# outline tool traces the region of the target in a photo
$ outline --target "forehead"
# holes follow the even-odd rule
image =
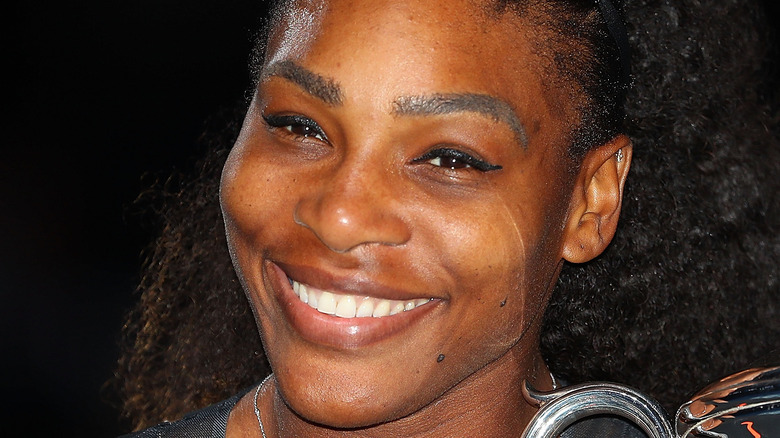
[[[487,5],[468,0],[424,1],[373,0],[369,1],[329,0],[290,0],[280,15],[269,46],[273,58],[299,57],[312,52],[315,46],[327,46],[332,50],[329,55],[342,55],[340,59],[355,57],[354,49],[358,46],[373,50],[377,62],[414,62],[416,57],[424,58],[438,54],[454,56],[453,61],[461,60],[461,55],[468,55],[471,60],[483,59],[494,53],[494,47],[503,49],[496,55],[505,57],[513,51],[528,53],[528,46],[527,27],[520,18],[511,14],[487,14]],[[479,64],[473,63],[469,71],[478,69]]]
[[[399,1],[300,0],[290,1],[278,19],[269,41],[266,65],[291,59],[320,74],[336,79],[354,94],[370,95],[377,99],[384,95],[389,99],[396,96],[464,92],[486,94],[504,99],[516,109],[527,128],[533,131],[544,117],[565,120],[572,117],[570,93],[549,85],[560,82],[553,79],[552,56],[545,42],[544,31],[535,24],[538,20],[512,12],[499,13],[491,6],[492,2],[469,0]]]

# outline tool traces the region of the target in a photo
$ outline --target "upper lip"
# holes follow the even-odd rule
[[[358,271],[345,275],[337,275],[317,267],[291,264],[275,261],[274,262],[290,279],[324,291],[383,299],[404,301],[422,298],[437,298],[432,295],[414,291],[396,288],[370,278]]]

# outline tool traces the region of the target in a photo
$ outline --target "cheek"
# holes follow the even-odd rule
[[[457,283],[463,286],[470,285],[464,289],[483,292],[479,295],[501,296],[517,285],[517,279],[524,277],[526,261],[526,248],[535,246],[537,237],[526,222],[520,226],[502,202],[498,200],[484,203],[488,207],[480,206],[448,216],[442,223],[432,225],[430,232],[437,234],[441,261],[456,278]],[[496,289],[497,285],[501,290]]]
[[[229,155],[222,172],[219,197],[224,221],[229,252],[238,277],[246,291],[258,289],[259,284],[247,284],[248,279],[257,278],[256,274],[260,267],[260,256],[253,242],[270,232],[261,225],[266,223],[263,216],[267,208],[268,199],[262,195],[267,189],[266,180],[255,177],[262,174],[256,171],[256,165],[252,165],[251,157],[246,148],[239,139]]]
[[[225,224],[228,247],[236,273],[251,304],[263,339],[274,338],[279,330],[272,322],[279,321],[279,315],[274,314],[274,305],[271,297],[266,291],[271,290],[264,280],[263,265],[267,244],[282,240],[281,236],[286,235],[284,228],[286,222],[278,219],[288,210],[287,216],[292,217],[292,208],[287,201],[292,197],[284,175],[263,152],[263,148],[258,146],[256,141],[243,141],[240,137],[225,163],[220,184],[220,201]]]
[[[488,204],[489,208],[474,209],[449,220],[450,226],[437,228],[442,246],[437,252],[442,255],[442,263],[454,278],[454,290],[452,300],[452,308],[461,314],[459,319],[470,323],[462,325],[472,327],[469,333],[464,335],[478,343],[485,341],[480,336],[490,337],[490,344],[500,349],[512,344],[537,320],[542,311],[544,300],[556,276],[556,270],[559,260],[554,242],[556,242],[555,219],[546,214],[543,209],[531,208],[528,203],[514,199],[510,204],[501,198],[497,198]],[[456,331],[463,331],[458,327],[452,327]],[[516,205],[527,205],[523,209]]]
[[[464,331],[463,327],[470,326],[466,338],[475,340],[483,333],[492,333],[493,341],[500,344],[511,343],[521,331],[520,327],[525,320],[526,271],[527,261],[525,255],[527,245],[533,245],[532,237],[524,234],[500,207],[466,211],[456,217],[450,216],[447,221],[449,225],[430,230],[438,235],[438,243],[430,245],[436,250],[430,256],[438,257],[440,265],[449,275],[451,286],[451,308],[460,315],[456,320],[469,322],[461,327],[452,327],[456,331]],[[486,326],[501,327],[501,330],[491,330]],[[506,336],[506,341],[497,339]]]
[[[246,146],[240,139],[230,154],[223,170],[220,188],[220,202],[225,220],[228,242],[232,250],[242,246],[258,248],[254,243],[267,241],[278,234],[278,225],[272,218],[277,217],[285,210],[293,208],[284,201],[290,198],[284,176],[278,172],[278,167],[274,166],[252,147]]]

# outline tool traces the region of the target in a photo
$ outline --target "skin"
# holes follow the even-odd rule
[[[472,1],[298,2],[272,33],[262,77],[238,139],[222,173],[221,200],[231,254],[257,320],[274,376],[263,388],[259,403],[267,436],[509,436],[523,428],[535,411],[519,394],[524,378],[540,389],[551,389],[551,379],[537,347],[541,316],[564,259],[583,263],[601,253],[615,233],[623,186],[631,158],[630,142],[623,135],[589,153],[581,163],[573,163],[566,153],[568,133],[576,117],[570,91],[546,88],[551,70],[532,45],[539,31],[514,15],[489,16],[474,12]],[[356,335],[315,340],[291,320],[289,309],[295,306],[279,273],[319,288],[371,296],[389,288],[403,298],[433,298],[424,306],[398,316],[398,328],[387,336],[365,337],[356,325]],[[232,410],[227,436],[258,436],[251,392]],[[455,150],[500,168],[485,170],[430,154],[440,149]],[[281,126],[278,119],[290,115],[307,117],[303,127],[300,120]],[[619,164],[613,154],[622,147],[625,157]],[[449,107],[442,115],[432,109]]]

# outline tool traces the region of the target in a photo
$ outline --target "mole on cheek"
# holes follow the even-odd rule
[[[499,307],[504,307],[506,304],[508,297],[505,297],[500,303]]]
[[[445,357],[445,355],[443,354],[439,354],[437,358],[437,363],[439,363],[443,361]]]

